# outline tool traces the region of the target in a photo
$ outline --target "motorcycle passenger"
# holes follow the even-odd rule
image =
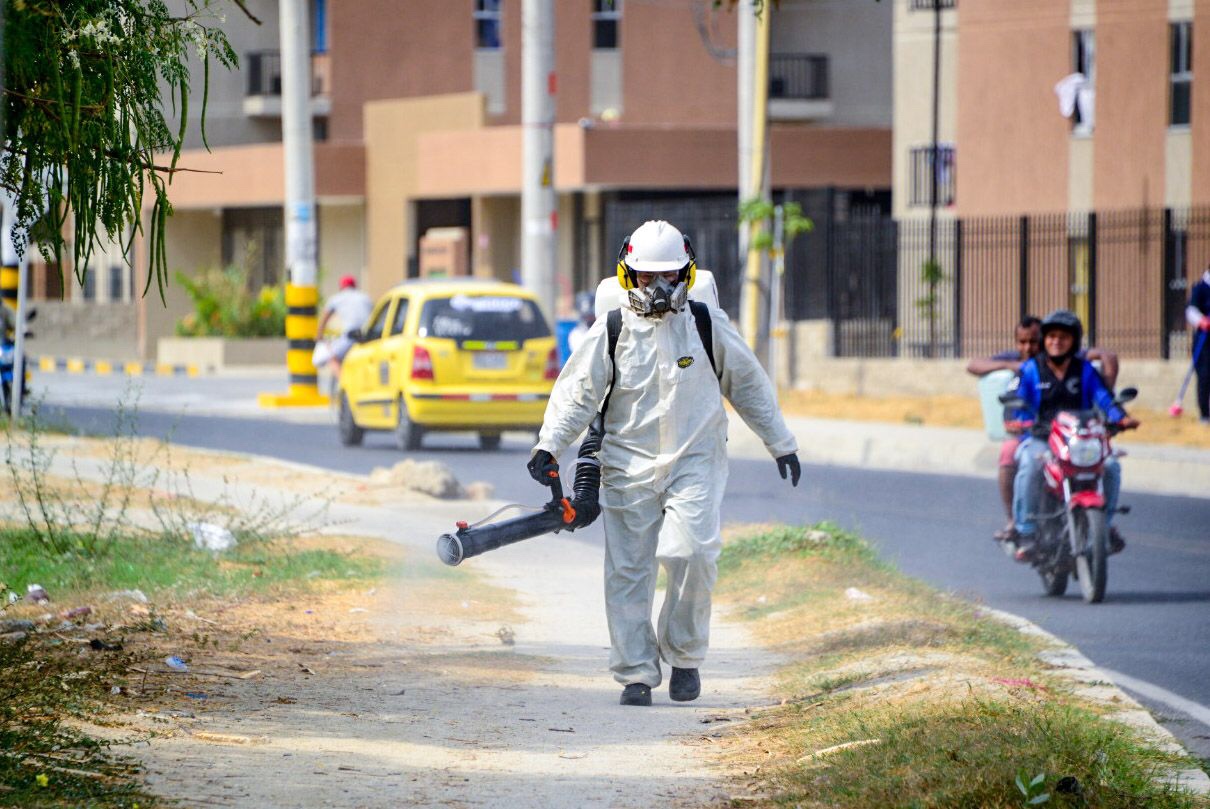
[[[1111,392],[1090,362],[1077,356],[1083,336],[1082,323],[1074,313],[1061,309],[1051,313],[1041,323],[1043,351],[1022,365],[1019,375],[1018,396],[1025,401],[1025,410],[1016,412],[1019,422],[1035,424],[1034,436],[1026,436],[1017,452],[1018,470],[1014,485],[1013,513],[1015,525],[1013,535],[1008,539],[1017,545],[1015,557],[1020,562],[1030,561],[1037,539],[1036,516],[1042,495],[1042,468],[1047,442],[1041,429],[1048,426],[1058,412],[1066,410],[1087,410],[1095,406],[1103,412],[1107,421],[1123,429],[1138,428],[1139,421],[1131,417],[1115,402]],[[1118,501],[1121,482],[1120,465],[1115,457],[1109,457],[1103,464],[1103,483],[1111,554],[1124,550],[1125,543],[1119,532],[1111,524]]]
[[[1016,326],[1014,332],[1015,349],[1005,350],[990,357],[972,359],[967,366],[968,373],[981,377],[999,370],[1019,371],[1021,365],[1039,352],[1041,344],[1040,319],[1031,315],[1025,315]],[[998,485],[1008,522],[1004,528],[994,533],[993,538],[998,541],[1007,541],[1013,534],[1013,484],[1017,471],[1016,452],[1020,443],[1020,436],[1010,435],[1001,444],[998,463]]]

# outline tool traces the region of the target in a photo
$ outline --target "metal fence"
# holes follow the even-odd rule
[[[263,51],[253,51],[246,54],[245,62],[247,66],[247,83],[246,96],[281,96],[281,67],[280,52],[276,50],[265,50]]]
[[[627,199],[607,199],[604,206],[604,256],[611,268],[619,247],[637,226],[647,220],[662,219],[673,223],[689,237],[703,269],[712,271],[718,287],[721,306],[734,317],[738,315],[741,285],[737,228],[738,218],[735,194],[671,198],[656,196]]]
[[[783,301],[788,320],[828,321],[832,355],[844,357],[983,357],[1011,347],[1014,324],[1025,314],[1043,315],[1059,306],[1074,310],[1084,321],[1089,340],[1127,357],[1162,358],[1185,356],[1189,348],[1183,313],[1191,284],[1210,263],[1210,208],[1158,209],[937,220],[933,235],[926,217],[893,221],[883,202],[859,199],[850,192],[821,189],[780,193],[783,200],[799,202],[816,227],[796,240],[787,249]],[[741,289],[734,196],[729,194],[676,197],[655,195],[605,199],[602,233],[607,260],[638,222],[659,217],[677,223],[690,237],[706,269],[714,270],[723,307],[737,316]],[[930,240],[936,265],[929,266]]]
[[[1210,208],[1160,209],[938,220],[932,235],[927,217],[894,222],[875,211],[817,218],[815,231],[799,239],[787,254],[786,307],[790,320],[829,320],[834,356],[962,357],[988,355],[1010,347],[1014,324],[1025,314],[1043,315],[1054,308],[1070,308],[1084,320],[1089,340],[1127,357],[1167,357],[1187,354],[1188,342],[1183,313],[1191,283],[1210,262]]]

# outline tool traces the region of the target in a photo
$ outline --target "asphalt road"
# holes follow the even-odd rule
[[[1011,562],[989,538],[1003,520],[993,482],[975,478],[805,465],[801,486],[794,491],[778,477],[773,461],[733,459],[723,512],[726,522],[777,521],[800,523],[828,519],[861,533],[906,572],[943,589],[1025,617],[1070,642],[1099,665],[1162,691],[1150,693],[1130,687],[1192,752],[1210,761],[1210,646],[1210,500],[1129,493],[1128,461],[1124,502],[1134,508],[1119,524],[1130,545],[1124,554],[1112,558],[1107,600],[1099,605],[1084,605],[1074,583],[1067,598],[1044,598],[1037,576],[1027,567]],[[206,416],[176,416],[144,410],[138,414],[138,431],[147,436],[171,436],[174,443],[258,454],[361,474],[401,459],[389,435],[369,433],[362,448],[341,447],[334,426]],[[507,436],[500,452],[481,453],[470,435],[429,436],[417,459],[437,459],[449,465],[461,481],[484,480],[495,485],[497,498],[537,504],[544,494],[523,470],[530,445],[521,435]],[[69,406],[58,415],[88,433],[112,433],[112,410]],[[576,535],[586,541],[602,541],[598,525]]]

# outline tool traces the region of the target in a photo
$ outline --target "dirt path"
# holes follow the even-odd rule
[[[218,654],[205,665],[262,672],[247,680],[214,677],[174,708],[131,717],[137,726],[162,734],[133,750],[147,767],[151,790],[189,806],[360,807],[431,806],[594,806],[707,805],[727,800],[726,772],[712,753],[714,720],[743,717],[745,707],[768,703],[764,686],[775,661],[749,641],[740,627],[716,615],[711,655],[703,672],[703,697],[691,704],[671,704],[663,687],[650,710],[617,706],[619,687],[608,674],[601,548],[572,538],[543,537],[468,561],[453,571],[434,563],[433,540],[458,517],[475,519],[495,508],[492,502],[409,501],[389,506],[389,496],[371,497],[356,479],[340,477],[340,487],[357,495],[331,508],[341,534],[387,539],[405,546],[405,575],[373,591],[283,606],[237,619],[265,629],[242,645],[239,657]],[[282,465],[265,461],[263,480],[281,480]],[[296,486],[308,472],[293,467],[289,476]]]

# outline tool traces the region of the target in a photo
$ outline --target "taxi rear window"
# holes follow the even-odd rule
[[[460,341],[520,341],[551,336],[550,329],[538,307],[531,300],[509,296],[473,295],[456,295],[449,298],[428,299],[422,308],[418,332],[418,336],[453,339]]]

